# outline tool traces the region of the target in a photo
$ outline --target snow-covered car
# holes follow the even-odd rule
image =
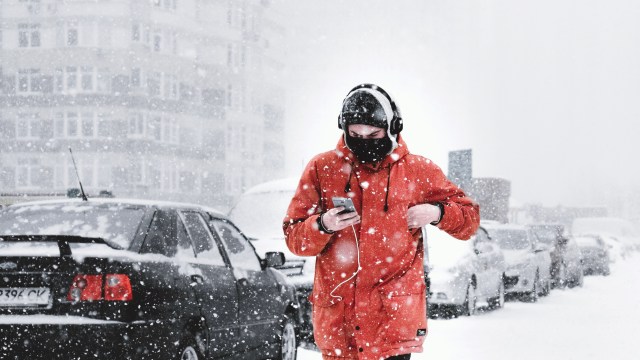
[[[296,359],[296,300],[294,288],[283,274],[273,268],[285,262],[283,253],[269,253],[264,260],[258,257],[251,244],[227,217],[214,210],[195,205],[131,200],[92,199],[37,202],[10,206],[0,212],[0,335],[2,339],[0,358],[151,359],[198,359],[241,356],[254,359]]]
[[[607,246],[611,254],[610,258],[613,262],[618,259],[623,259],[629,256],[631,252],[640,250],[640,236],[632,223],[624,219],[611,217],[586,217],[584,218],[577,218],[573,220],[571,232],[574,236],[589,235],[595,235],[600,236]]]
[[[552,287],[557,287],[562,288],[568,285],[569,287],[582,286],[583,282],[583,272],[581,263],[580,252],[574,239],[566,233],[563,225],[557,224],[536,224],[527,226],[533,231],[533,233],[539,242],[546,245],[550,248]]]
[[[501,308],[504,304],[505,289],[503,279],[503,275],[506,268],[505,261],[502,251],[495,243],[491,241],[487,233],[483,228],[479,228],[475,235],[467,241],[462,241],[433,226],[429,226],[422,230],[426,235],[426,246],[428,253],[428,264],[430,285],[428,297],[429,311],[432,316],[442,314],[446,314],[451,310],[456,314],[473,315],[478,305],[485,304],[492,308]]]
[[[315,257],[301,257],[294,254],[289,250],[286,244],[282,227],[282,222],[286,214],[287,209],[298,185],[298,180],[293,178],[285,178],[259,184],[247,190],[230,211],[228,215],[230,219],[240,227],[253,244],[258,254],[263,255],[269,252],[277,251],[285,253],[285,263],[277,268],[287,275],[291,283],[295,286],[300,306],[300,335],[305,339],[310,340],[313,334],[312,323],[312,308],[308,298],[312,291],[315,267]]]
[[[608,275],[610,274],[609,260],[609,254],[608,247],[600,236],[596,235],[584,235],[576,237],[576,241],[580,250],[583,269],[585,275],[597,274]]]
[[[539,295],[546,295],[550,290],[551,277],[550,272],[551,258],[547,247],[535,241],[532,233],[525,226],[510,224],[489,224],[485,223],[484,226],[492,240],[496,242],[503,251],[507,265],[505,273],[505,288],[507,294],[525,295],[529,301],[536,302]]]

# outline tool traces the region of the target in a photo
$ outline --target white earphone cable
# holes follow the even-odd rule
[[[343,297],[336,295],[333,294],[338,288],[352,279],[358,274],[361,269],[360,259],[359,248],[359,243],[357,233],[356,233],[354,225],[351,225],[354,235],[356,244],[357,254],[357,269],[350,277],[339,284],[335,287],[333,289],[330,293],[330,296],[335,299],[339,299],[336,301],[341,301]]]

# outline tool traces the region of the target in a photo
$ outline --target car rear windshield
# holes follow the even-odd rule
[[[101,238],[115,246],[124,249],[128,249],[136,233],[145,212],[144,208],[129,205],[113,204],[82,204],[25,205],[6,208],[0,212],[0,235],[69,235],[86,237]]]
[[[496,240],[502,249],[509,250],[514,250],[525,249],[531,246],[527,238],[527,234],[525,230],[507,229],[494,229],[490,231],[491,237]]]
[[[539,240],[545,243],[550,244],[554,244],[556,240],[557,236],[557,232],[558,231],[553,228],[549,227],[536,227],[535,229],[534,227],[534,232]]]

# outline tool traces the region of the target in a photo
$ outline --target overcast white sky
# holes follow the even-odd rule
[[[411,151],[431,158],[447,171],[447,151],[473,148],[475,177],[502,177],[512,181],[512,196],[518,203],[537,202],[549,205],[597,205],[602,198],[640,189],[639,146],[636,140],[640,129],[640,2],[633,0],[596,1],[592,0],[455,0],[326,0],[320,1],[278,0],[275,5],[288,30],[287,76],[283,81],[287,87],[287,175],[299,176],[303,166],[314,154],[334,147],[341,133],[337,128],[337,118],[343,98],[350,88],[362,82],[376,83],[390,92],[402,110],[405,126],[403,134]]]

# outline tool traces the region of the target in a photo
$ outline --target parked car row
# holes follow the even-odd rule
[[[2,339],[0,359],[42,358],[183,359],[223,358],[228,359],[296,359],[297,333],[301,323],[295,289],[277,267],[284,265],[284,254],[268,251],[263,258],[258,257],[251,243],[226,216],[211,209],[193,205],[113,199],[92,199],[84,201],[78,199],[27,203],[10,206],[0,211],[0,332]]]
[[[609,275],[610,248],[600,235],[588,235],[572,236],[564,226],[559,224],[547,224],[523,225],[505,224],[494,221],[482,221],[477,233],[467,241],[461,241],[432,226],[422,229],[425,236],[425,274],[429,285],[428,300],[430,316],[473,315],[481,305],[491,309],[503,308],[505,296],[516,297],[533,302],[546,295],[554,288],[583,286],[584,275],[598,274]]]

